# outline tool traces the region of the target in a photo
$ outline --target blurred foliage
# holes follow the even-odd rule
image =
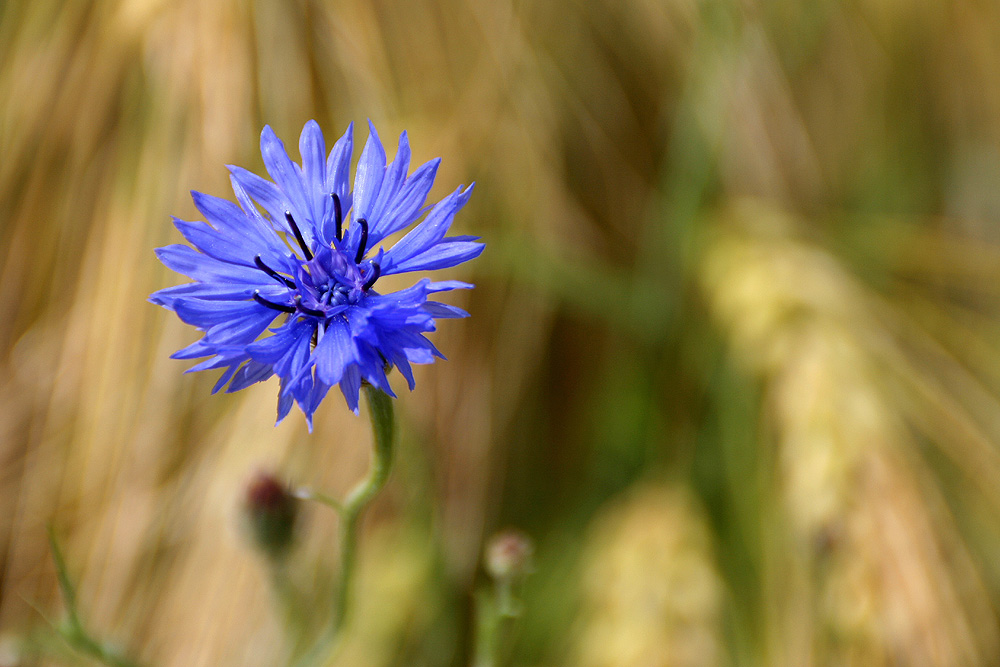
[[[670,0],[511,2],[478,0],[386,1],[9,0],[0,4],[0,562],[0,664],[67,663],[36,610],[60,605],[44,527],[55,522],[88,628],[150,665],[279,664],[287,649],[279,597],[291,595],[306,635],[322,625],[332,592],[335,516],[305,507],[283,594],[240,530],[241,500],[257,469],[340,496],[366,469],[367,425],[331,401],[309,437],[300,418],[273,428],[274,386],[208,398],[214,377],[187,374],[167,356],[195,335],[144,297],[177,279],[153,259],[152,248],[179,240],[168,216],[197,217],[186,189],[225,195],[228,163],[261,170],[255,137],[266,122],[289,143],[311,117],[330,135],[370,116],[386,138],[408,129],[417,160],[443,156],[436,195],[474,179],[479,187],[455,228],[488,241],[484,257],[450,275],[478,285],[460,304],[473,319],[445,324],[435,339],[450,361],[421,371],[416,392],[400,397],[400,466],[369,519],[361,553],[360,607],[339,665],[463,665],[471,660],[483,540],[500,527],[517,526],[536,541],[535,564],[509,654],[517,665],[996,665],[1000,660],[1000,33],[1000,4],[975,0]]]

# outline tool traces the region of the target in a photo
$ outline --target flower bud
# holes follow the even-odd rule
[[[488,574],[497,581],[509,581],[521,579],[531,571],[534,548],[532,541],[522,532],[512,529],[507,529],[494,535],[487,544],[484,561],[484,565]]]
[[[284,557],[294,542],[295,525],[298,511],[298,500],[291,495],[289,487],[279,482],[272,473],[259,472],[247,486],[245,502],[245,510],[252,539],[255,545],[269,557],[277,560]]]

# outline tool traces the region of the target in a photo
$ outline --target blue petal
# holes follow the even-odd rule
[[[326,174],[326,153],[324,137],[318,123],[314,120],[309,120],[304,127],[299,139],[299,149],[302,160],[303,173],[308,183],[314,191],[319,192],[325,190]]]
[[[479,241],[482,237],[471,235],[457,235],[451,236],[442,240],[449,242],[453,242],[466,241],[470,242]]]
[[[240,364],[233,364],[222,374],[214,386],[211,393],[214,394],[218,392],[233,376]]]
[[[243,318],[219,323],[208,329],[205,336],[207,342],[217,345],[248,344],[261,335],[279,314],[269,308],[261,307]],[[180,307],[176,310],[180,315]]]
[[[187,373],[196,372],[204,370],[210,370],[227,366],[233,363],[233,357],[226,355],[217,355],[213,357],[197,363],[186,371]]]
[[[444,358],[434,345],[422,335],[402,330],[397,330],[387,337],[387,345],[391,345],[394,349],[399,351],[410,363],[427,364],[433,363],[435,357]]]
[[[275,317],[278,313],[260,305],[253,301],[213,301],[194,299],[190,299],[176,305],[176,311],[179,317],[185,322],[204,329],[220,324],[251,317],[259,312],[268,311]]]
[[[300,401],[300,407],[305,414],[310,432],[312,431],[312,419],[313,415],[328,392],[331,386],[315,378],[314,377],[310,390],[306,396],[304,401]]]
[[[461,241],[456,242],[446,239],[417,255],[395,264],[390,271],[383,270],[383,273],[396,273],[447,268],[461,264],[477,257],[483,252],[485,245],[477,242]]]
[[[193,190],[191,194],[196,207],[215,228],[225,232],[230,236],[236,238],[241,238],[250,243],[266,243],[278,238],[258,214],[253,216],[238,205],[228,200],[201,193]],[[255,208],[251,207],[252,212],[256,212]]]
[[[244,208],[238,206],[230,201],[193,191],[192,197],[197,208],[215,228],[219,234],[243,248],[250,261],[257,254],[270,261],[281,260],[288,255],[286,247],[272,228],[253,205],[247,194],[236,180],[232,178],[234,191]]]
[[[208,344],[204,339],[201,339],[171,354],[169,358],[176,359],[192,359],[215,355],[218,353],[218,346]]]
[[[382,224],[388,209],[393,206],[397,194],[404,185],[409,167],[411,153],[406,132],[403,132],[400,137],[396,155],[393,161],[386,170],[377,199],[369,213],[368,220],[371,226],[369,237],[369,242],[372,246],[375,242],[371,232],[378,234],[378,229]]]
[[[351,207],[350,195],[350,182],[349,173],[353,148],[353,135],[354,123],[351,122],[344,134],[336,142],[327,159],[325,191],[338,194],[342,201],[345,214]]]
[[[361,383],[361,375],[357,366],[350,366],[345,372],[343,378],[339,384],[341,390],[349,407],[355,414],[359,414],[359,395]]]
[[[292,397],[299,405],[307,421],[310,434],[312,430],[312,412],[309,408],[312,394],[315,388],[314,378],[309,365],[305,363],[294,376],[283,378],[284,382],[281,389],[281,395]]]
[[[234,302],[204,301],[193,299],[175,303],[175,311],[182,320],[205,331],[204,344],[217,346],[246,344],[251,342],[265,330],[279,313],[259,305],[254,302]]]
[[[390,360],[403,376],[406,379],[410,392],[415,388],[415,380],[413,376],[412,368],[403,354],[398,352],[392,354]]]
[[[470,317],[469,313],[462,309],[451,305],[433,301],[429,301],[424,304],[424,308],[435,318],[441,319],[452,318],[461,318]]]
[[[384,356],[372,346],[368,345],[359,345],[358,350],[361,358],[359,366],[362,377],[375,387],[381,390],[390,396],[395,398],[396,396],[392,389],[385,372],[385,363]]]
[[[260,213],[251,196],[232,172],[230,174],[230,183],[239,204],[244,213],[260,223],[268,230],[273,229],[269,222],[266,221]]]
[[[398,266],[425,252],[443,239],[449,228],[455,215],[467,202],[473,189],[474,184],[463,190],[459,188],[436,204],[426,219],[405,236],[386,253],[382,268],[383,275],[401,272],[408,269],[399,269]]]
[[[421,166],[407,180],[391,203],[391,208],[379,216],[379,223],[371,237],[370,244],[373,245],[392,234],[407,227],[420,217],[426,199],[433,185],[441,161],[439,158],[430,161]]]
[[[290,231],[285,222],[284,213],[289,207],[285,195],[271,182],[243,168],[232,165],[227,165],[232,177],[244,188],[247,193],[265,209],[270,217],[272,226],[283,231]]]
[[[396,310],[407,307],[412,308],[418,307],[425,302],[431,282],[428,278],[422,278],[412,286],[398,291],[380,295],[371,295],[364,301],[366,310],[373,311],[391,309]]]
[[[474,284],[456,280],[449,280],[447,281],[442,281],[432,282],[428,284],[427,289],[429,293],[448,291],[458,289],[474,289]]]
[[[174,225],[193,246],[207,255],[221,261],[250,267],[254,267],[252,249],[234,241],[217,232],[206,223],[185,221],[175,218]]]
[[[284,388],[285,381],[282,378],[281,388],[279,391],[279,395],[277,409],[277,416],[276,425],[281,423],[288,414],[294,403],[293,395],[285,393]]]
[[[326,179],[323,190],[327,197],[335,193],[339,196],[342,214],[345,218],[352,205],[349,174],[353,147],[353,121],[342,137],[336,142],[327,159],[326,168]],[[324,243],[329,246],[336,241],[336,221],[331,198],[328,214],[324,216],[321,232]]]
[[[269,364],[263,364],[253,360],[250,360],[237,371],[230,385],[227,390],[227,393],[238,391],[251,385],[265,380],[269,378],[273,375],[273,367]]]
[[[262,157],[268,173],[284,194],[290,205],[290,210],[307,242],[311,242],[314,236],[314,228],[315,224],[298,168],[289,157],[281,141],[269,126],[265,126],[262,132],[260,141]]]
[[[417,308],[383,309],[372,311],[369,320],[382,330],[407,329],[418,331],[433,331],[436,327],[433,316],[422,307]]]
[[[350,365],[357,362],[358,358],[356,347],[347,324],[342,318],[334,318],[318,343],[313,353],[316,364],[317,377],[329,385],[338,384],[342,379],[345,369]]]
[[[257,269],[223,262],[198,252],[186,245],[176,244],[156,249],[156,254],[162,263],[172,270],[202,282],[235,283],[250,285],[256,285],[263,284],[262,272]]]
[[[386,155],[373,124],[369,122],[370,134],[362,153],[358,164],[354,185],[354,219],[368,218],[372,211],[380,190],[386,169]],[[358,234],[351,234],[354,245],[350,246],[356,248]]]
[[[289,322],[275,330],[273,335],[254,342],[248,345],[246,349],[248,355],[258,363],[274,365],[274,371],[284,378],[292,375],[300,370],[301,364],[295,364],[295,370],[291,369],[289,365],[293,360],[288,356],[294,349],[303,344],[308,345],[314,326],[306,321],[298,318],[291,318]]]
[[[254,291],[259,291],[262,296],[272,301],[281,301],[288,290],[284,286],[276,284],[268,285],[223,284],[209,283],[189,283],[159,290],[150,295],[149,301],[173,310],[177,302],[187,299],[197,299],[221,301],[245,301],[251,298]]]

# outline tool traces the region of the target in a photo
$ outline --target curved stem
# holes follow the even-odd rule
[[[293,495],[300,500],[314,501],[329,507],[339,514],[343,511],[343,506],[340,501],[326,494],[307,487],[302,487],[294,491]]]
[[[75,588],[70,578],[64,557],[56,539],[54,529],[49,525],[49,540],[60,590],[64,599],[67,617],[64,622],[56,627],[57,631],[74,650],[110,667],[138,667],[136,663],[115,649],[96,639],[86,630],[78,612]]]
[[[351,583],[354,578],[354,564],[357,553],[358,523],[362,512],[386,483],[392,466],[393,442],[392,400],[383,390],[365,384],[365,397],[368,401],[368,411],[375,440],[372,450],[372,464],[367,476],[350,492],[341,507],[340,518],[340,578],[335,599],[333,630],[334,635],[339,635],[350,614]]]
[[[319,664],[329,657],[340,641],[351,612],[351,592],[355,572],[358,531],[361,514],[385,484],[389,476],[393,460],[394,421],[392,399],[380,389],[366,384],[364,389],[374,436],[372,459],[368,475],[350,491],[342,504],[324,494],[303,490],[301,497],[318,501],[334,509],[340,516],[340,552],[341,574],[334,597],[333,621],[325,637],[306,655],[294,663],[298,667]]]
[[[341,506],[340,540],[341,566],[341,577],[335,597],[334,620],[332,631],[335,636],[339,635],[349,617],[351,588],[355,567],[358,526],[361,513],[385,484],[389,476],[393,458],[393,446],[394,428],[392,399],[380,389],[366,384],[364,388],[374,435],[372,461],[368,476],[351,491]]]

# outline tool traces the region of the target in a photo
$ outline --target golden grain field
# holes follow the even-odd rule
[[[473,659],[483,543],[498,529],[514,525],[535,540],[535,568],[521,588],[521,614],[505,641],[502,664],[533,667],[868,666],[992,666],[1000,661],[1000,4],[978,0],[561,0],[555,1],[391,0],[8,0],[0,3],[0,665],[86,664],[51,629],[63,612],[47,535],[49,525],[62,543],[88,627],[145,666],[283,665],[293,631],[307,637],[325,624],[336,573],[336,517],[319,506],[306,506],[287,571],[276,577],[248,542],[242,508],[246,485],[258,470],[341,496],[366,470],[369,426],[330,395],[310,435],[299,412],[274,427],[275,381],[212,397],[213,373],[188,374],[169,354],[197,338],[192,329],[145,300],[152,291],[184,281],[155,261],[153,248],[182,241],[169,218],[198,219],[189,190],[229,197],[227,163],[263,172],[258,137],[266,123],[292,148],[305,120],[317,119],[329,139],[371,118],[387,143],[407,129],[417,163],[443,157],[433,198],[474,179],[477,190],[454,227],[488,243],[483,257],[446,273],[478,287],[449,298],[473,317],[444,323],[433,339],[449,360],[418,369],[416,390],[398,399],[399,466],[364,524],[355,621],[332,666],[467,666]]]

